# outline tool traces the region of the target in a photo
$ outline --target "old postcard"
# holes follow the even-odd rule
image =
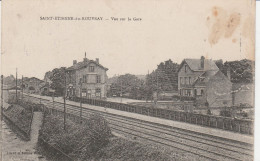
[[[141,0],[44,0],[2,0],[1,82],[1,161],[26,160],[54,161],[75,160],[155,160],[180,160],[184,161],[221,160],[254,160],[254,129],[255,51],[255,1],[251,0]]]

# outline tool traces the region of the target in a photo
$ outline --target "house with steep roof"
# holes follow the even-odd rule
[[[182,62],[178,71],[178,90],[180,96],[189,97],[193,97],[196,101],[199,106],[219,107],[230,106],[232,105],[232,94],[231,92],[232,88],[232,84],[229,78],[230,73],[228,71],[228,76],[225,76],[219,69],[216,65],[214,61],[210,59],[206,59],[202,55],[201,59],[184,59]]]
[[[97,99],[106,98],[107,91],[107,87],[106,85],[108,77],[107,76],[106,72],[108,69],[100,64],[98,59],[97,57],[95,61],[93,60],[89,60],[85,55],[85,57],[82,62],[78,62],[75,60],[73,60],[73,65],[70,67],[66,69],[67,77],[66,75],[67,85],[66,83],[67,90],[66,92],[68,97],[79,97],[82,93],[82,97],[89,98]]]

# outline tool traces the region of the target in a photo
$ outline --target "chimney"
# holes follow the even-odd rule
[[[204,69],[204,63],[205,57],[203,56],[201,56],[201,68]]]
[[[73,60],[73,65],[77,64],[77,60]]]
[[[99,65],[99,58],[96,58],[96,61]]]
[[[86,57],[86,51],[85,53],[85,57],[83,59],[84,62],[87,62],[88,60]]]
[[[229,66],[227,69],[227,77],[230,81],[231,79],[231,70]]]

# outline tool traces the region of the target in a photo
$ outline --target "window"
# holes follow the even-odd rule
[[[96,88],[96,92],[94,93],[96,93],[96,97],[100,97],[101,95],[101,89],[100,88]]]
[[[82,97],[85,97],[86,95],[87,89],[83,88],[82,91]]]
[[[87,83],[87,75],[83,75],[83,79],[82,83]]]
[[[194,90],[194,95],[197,96],[197,89]]]
[[[70,75],[69,74],[68,83],[72,83],[72,76]]]
[[[183,84],[183,79],[184,78],[180,77],[180,84]]]
[[[188,79],[189,78],[185,77],[185,82],[184,83],[185,85],[188,84]]]
[[[185,90],[185,96],[189,95],[188,94],[188,90]]]
[[[189,77],[189,86],[191,83],[191,77]]]
[[[204,93],[204,90],[202,88],[201,90],[201,95],[205,94]]]
[[[89,72],[94,72],[94,66],[89,66]]]
[[[101,83],[101,77],[102,76],[98,75],[96,77],[96,83]]]
[[[189,90],[191,89],[187,90],[187,95],[190,96],[191,96],[191,90]]]
[[[185,65],[185,72],[187,72],[187,65]]]

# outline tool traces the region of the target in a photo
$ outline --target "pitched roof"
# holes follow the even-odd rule
[[[196,71],[200,71],[215,70],[219,70],[219,69],[213,60],[209,59],[204,59],[204,68],[201,68],[201,59],[184,59],[180,66],[180,69],[184,63],[185,62],[187,63],[191,70]]]
[[[91,63],[93,63],[106,70],[107,70],[109,69],[105,67],[95,61],[92,60],[89,60],[85,61],[79,62],[75,64],[74,65],[67,68],[67,70],[77,70],[87,66]]]
[[[205,86],[207,82],[209,82],[214,76],[223,78],[228,80],[228,78],[220,71],[206,71],[192,84],[195,86]]]

